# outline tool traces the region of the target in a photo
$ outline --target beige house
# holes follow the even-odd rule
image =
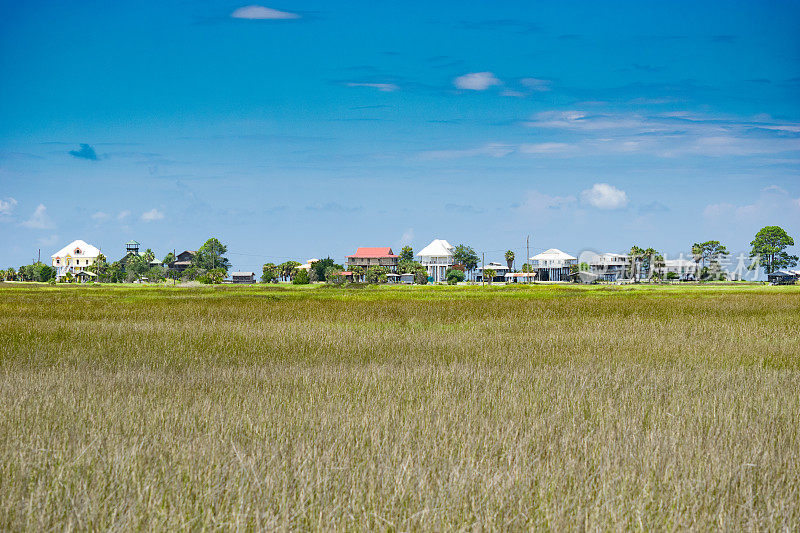
[[[52,265],[56,270],[56,277],[58,281],[69,273],[75,276],[84,271],[95,262],[100,254],[100,249],[81,240],[75,240],[51,256],[52,261]]]

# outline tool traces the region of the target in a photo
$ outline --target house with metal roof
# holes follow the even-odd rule
[[[553,248],[545,251],[530,258],[532,271],[536,273],[536,277],[538,281],[570,281],[570,269],[573,265],[577,265],[577,258],[566,253],[558,249]]]
[[[427,269],[430,281],[437,282],[442,282],[446,280],[446,271],[454,265],[454,252],[455,248],[447,241],[443,239],[434,239],[431,243],[422,249],[417,255],[420,264]]]
[[[351,270],[355,266],[365,269],[372,267],[385,267],[392,271],[396,271],[399,259],[398,255],[394,254],[390,247],[359,247],[355,254],[346,257],[347,266],[347,270]]]

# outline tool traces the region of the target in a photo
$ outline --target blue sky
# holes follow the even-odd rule
[[[134,238],[161,256],[171,250],[195,249],[212,234],[228,244],[235,268],[258,270],[263,262],[326,256],[340,259],[360,246],[424,247],[434,237],[467,244],[497,260],[511,247],[523,258],[526,235],[531,234],[534,249],[625,251],[632,245],[652,246],[671,255],[686,251],[693,241],[716,239],[741,252],[762,225],[779,224],[800,239],[800,2],[269,2],[255,6],[240,2],[3,2],[0,36],[0,266],[28,264],[40,247],[45,257],[77,237],[99,246],[111,260],[124,254],[124,241]]]

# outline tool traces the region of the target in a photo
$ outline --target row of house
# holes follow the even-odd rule
[[[568,281],[573,278],[573,270],[578,264],[578,258],[553,247],[528,259],[528,272],[514,272],[507,263],[492,261],[476,269],[476,280],[484,281],[484,270],[492,270],[494,274],[491,280],[497,282]],[[599,281],[614,282],[631,276],[631,261],[629,255],[614,253],[592,254],[587,259],[588,270],[582,270],[578,275],[582,281]],[[415,255],[417,260],[427,270],[430,282],[442,282],[446,280],[447,271],[456,264],[454,257],[455,247],[443,239],[435,239]],[[352,255],[345,257],[348,271],[356,266],[364,268],[375,266],[387,267],[392,273],[396,271],[400,257],[394,253],[390,247],[361,247]],[[666,260],[657,270],[661,275],[666,276],[671,273],[679,280],[695,280],[698,266],[694,261],[680,258]]]
[[[579,259],[556,248],[552,248],[528,258],[527,272],[513,272],[507,263],[492,261],[476,269],[476,280],[484,281],[484,272],[490,270],[494,273],[490,281],[512,283],[538,281],[564,282],[573,279]],[[81,240],[76,240],[52,255],[52,263],[59,279],[70,273],[81,281],[90,280],[96,276],[87,268],[94,264],[100,254],[100,249]],[[584,282],[599,281],[614,282],[631,276],[631,261],[628,255],[614,253],[584,255],[588,270],[584,268],[578,272],[579,279]],[[397,274],[399,255],[395,254],[391,247],[359,247],[354,254],[346,256],[346,275],[351,274],[354,267],[365,269],[372,267],[386,268],[392,281],[413,283],[413,276]],[[444,239],[435,239],[416,254],[417,261],[427,270],[429,282],[445,282],[448,270],[456,266],[454,246]],[[682,280],[695,280],[698,266],[693,260],[681,259],[665,260],[658,270],[663,276],[673,273],[676,278]],[[182,272],[191,266],[198,251],[184,250],[166,267]],[[119,262],[124,266],[132,257],[141,255],[139,243],[133,240],[126,243],[126,254]],[[234,272],[230,275],[235,283],[255,283],[255,272]],[[297,268],[309,271],[316,259],[312,258]],[[788,279],[798,272],[782,272],[782,280]],[[154,258],[149,264],[156,267],[163,264]]]

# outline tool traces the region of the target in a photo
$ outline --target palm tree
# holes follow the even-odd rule
[[[505,252],[505,258],[507,262],[508,270],[511,271],[515,256],[514,252],[511,250],[509,250]]]
[[[648,278],[652,277],[654,264],[655,257],[659,254],[653,247],[649,247],[644,250],[642,262],[643,262],[643,266]]]
[[[645,253],[645,250],[639,247],[634,245],[631,249],[629,253],[629,258],[631,263],[631,267],[633,271],[632,274],[634,282],[638,282],[638,277],[639,267]]]

